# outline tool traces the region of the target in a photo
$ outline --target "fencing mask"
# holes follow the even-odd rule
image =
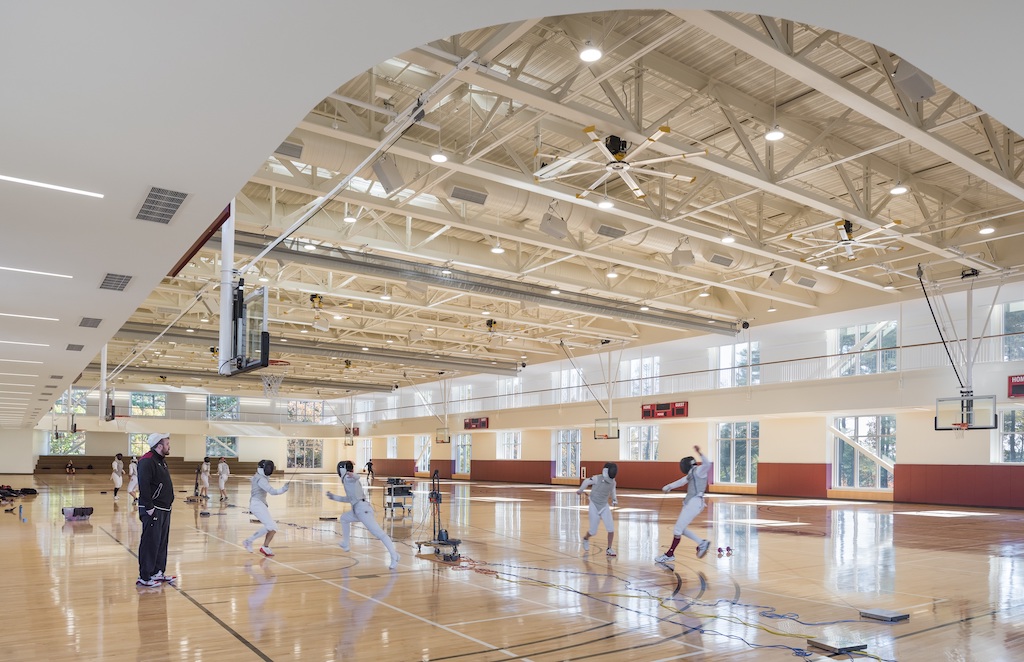
[[[273,461],[265,459],[259,461],[257,466],[264,476],[269,477],[273,474],[275,469],[275,465]]]
[[[614,480],[617,474],[617,464],[608,462],[604,466],[602,472],[605,477]]]
[[[695,464],[695,458],[692,456],[686,456],[680,460],[679,466],[681,471],[684,475],[688,475],[691,470]]]
[[[337,468],[337,472],[340,477],[344,477],[348,472],[352,472],[354,470],[354,466],[352,462],[348,460],[338,462]]]

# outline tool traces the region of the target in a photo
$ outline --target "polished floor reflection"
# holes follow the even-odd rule
[[[586,554],[579,543],[586,526],[586,499],[568,487],[442,481],[441,525],[462,543],[460,564],[442,563],[424,542],[432,539],[427,481],[416,481],[410,510],[384,515],[382,479],[368,491],[379,520],[394,539],[402,558],[396,571],[388,570],[388,552],[359,525],[354,526],[352,553],[340,550],[337,517],[346,507],[323,497],[339,483],[333,476],[299,475],[286,495],[268,498],[279,527],[272,560],[246,553],[239,542],[259,527],[247,514],[248,480],[232,478],[229,502],[200,506],[182,502],[188,494],[180,491],[173,512],[168,572],[180,576],[177,586],[136,589],[139,523],[128,495],[114,502],[105,476],[0,476],[0,483],[39,489],[39,495],[19,498],[0,513],[3,586],[10,617],[0,633],[1,659],[206,660],[535,660],[783,660],[807,653],[824,660],[827,652],[807,645],[809,637],[867,645],[866,651],[832,659],[931,660],[1024,660],[1024,512],[898,504],[716,495],[693,526],[713,540],[712,552],[699,561],[685,538],[672,568],[652,563],[668,544],[683,494],[619,490],[614,558],[605,556],[603,528]],[[895,623],[863,619],[858,612],[869,607],[911,614],[909,620]],[[66,522],[60,510],[66,506],[93,506],[89,521]],[[191,492],[190,476],[175,479]]]

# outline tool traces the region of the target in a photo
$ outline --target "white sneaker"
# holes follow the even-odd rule
[[[655,563],[671,563],[675,561],[674,555],[663,554],[655,558]]]
[[[583,548],[585,551],[589,551],[590,547],[589,539],[583,539],[582,544]]]
[[[113,500],[119,500],[119,496],[115,496],[114,495]]]
[[[271,557],[276,556],[270,547],[261,546],[258,551],[266,557]]]
[[[391,557],[391,562],[389,566],[389,570],[393,570],[397,569],[400,557],[397,553]]]
[[[253,542],[248,539],[242,540],[242,544],[245,550],[250,553],[253,553]]]
[[[162,586],[162,582],[158,580],[154,579],[147,579],[137,578],[136,585],[140,587],[146,587],[150,588]]]
[[[346,552],[350,552],[351,550],[349,545],[348,545],[343,541],[339,541],[338,545],[342,550]]]
[[[161,571],[154,574],[151,578],[151,580],[168,583],[174,583],[178,577],[166,575]]]
[[[609,548],[607,548],[606,552],[606,556],[611,557],[616,557],[617,553],[613,549]]]
[[[702,540],[702,542],[697,546],[696,551],[697,558],[703,558],[706,554],[709,548],[710,544],[710,540]]]

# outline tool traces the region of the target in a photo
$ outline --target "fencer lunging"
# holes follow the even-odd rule
[[[266,498],[268,494],[279,495],[288,491],[289,483],[278,489],[272,488],[268,480],[274,471],[274,463],[270,460],[262,460],[258,463],[256,472],[251,479],[250,513],[259,519],[262,525],[253,535],[243,541],[244,548],[249,552],[253,552],[253,542],[265,533],[265,539],[263,544],[258,551],[265,556],[270,557],[274,556],[270,544],[276,534],[277,526],[270,514]]]
[[[697,543],[696,554],[698,558],[703,558],[711,545],[709,540],[701,538],[686,528],[705,507],[705,493],[707,489],[710,461],[701,451],[700,447],[695,445],[694,449],[700,457],[701,462],[698,466],[694,457],[688,456],[680,459],[680,467],[683,477],[663,487],[662,491],[666,493],[685,484],[687,491],[682,508],[673,530],[673,540],[667,552],[654,560],[658,563],[668,563],[675,560],[674,552],[683,535]]]
[[[342,481],[345,492],[344,496],[334,494],[329,491],[325,494],[331,500],[350,503],[352,507],[350,511],[344,513],[338,518],[341,524],[342,536],[339,546],[346,552],[350,551],[350,526],[352,522],[357,521],[361,522],[369,532],[381,541],[389,552],[391,560],[389,568],[393,570],[397,568],[399,560],[399,555],[391,539],[376,522],[373,508],[367,500],[358,476],[354,471],[354,464],[350,461],[340,461],[337,466],[337,472]]]
[[[607,533],[607,542],[606,555],[612,557],[617,555],[612,547],[614,536],[614,524],[612,516],[611,506],[617,505],[616,485],[617,467],[616,463],[605,463],[601,474],[585,479],[576,493],[581,495],[587,487],[591,487],[589,510],[589,525],[587,533],[583,538],[583,544],[584,550],[589,551],[590,547],[589,538],[597,533],[598,522],[603,522]]]

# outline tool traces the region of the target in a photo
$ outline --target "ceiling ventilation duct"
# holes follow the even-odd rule
[[[464,202],[473,204],[482,205],[487,201],[488,196],[486,191],[477,190],[456,184],[452,184],[446,191],[450,198]]]
[[[703,261],[723,269],[736,270],[745,269],[754,265],[755,258],[752,254],[727,248],[719,244],[690,238],[690,246],[696,256]]]

